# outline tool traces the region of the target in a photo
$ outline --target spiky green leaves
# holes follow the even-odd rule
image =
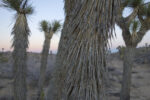
[[[128,7],[132,7],[135,8],[140,5],[143,4],[143,0],[127,0],[128,4]]]
[[[150,5],[149,3],[147,10],[147,16],[150,17]]]
[[[34,11],[32,6],[28,4],[29,0],[2,0],[2,7],[5,7],[15,11],[18,13],[27,14],[32,14],[33,12]]]
[[[59,21],[54,21],[52,24],[52,30],[54,33],[58,31],[59,31],[59,30],[61,27],[61,25]]]
[[[40,30],[48,33],[51,32],[56,33],[58,30],[59,32],[59,30],[61,27],[61,25],[59,21],[56,21],[56,20],[51,23],[45,20],[44,20],[40,22]]]
[[[145,15],[145,16],[150,18],[150,4],[143,6],[143,9],[141,9],[141,13],[143,10],[143,15]]]
[[[140,22],[135,20],[131,23],[131,32],[137,32],[140,27]]]
[[[50,26],[49,26],[47,21],[45,20],[44,20],[40,22],[40,30],[46,32],[48,31],[48,28],[52,27]]]
[[[3,7],[9,8],[13,10],[19,11],[20,7],[21,4],[23,0],[2,0],[3,5],[2,3]]]
[[[34,13],[34,10],[32,6],[30,5],[31,6],[27,6],[24,11],[26,13],[24,14],[30,15]]]
[[[140,29],[141,25],[139,21],[135,20],[131,23],[130,27],[131,37],[132,41],[136,40],[138,37],[137,33]]]
[[[142,4],[144,5],[140,6],[138,14],[139,17],[140,15],[139,19],[140,17],[140,20],[142,20],[146,22],[147,24],[148,22],[147,26],[150,22],[150,3],[145,3],[147,4]]]

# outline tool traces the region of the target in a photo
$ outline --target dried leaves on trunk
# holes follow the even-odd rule
[[[56,64],[57,66],[57,71],[56,69],[54,76],[54,80],[58,83],[56,84],[57,90],[57,100],[59,100],[63,98],[65,100],[104,100],[105,91],[104,86],[104,80],[105,74],[104,63],[106,51],[108,48],[108,39],[112,37],[113,36],[112,32],[114,28],[115,21],[116,9],[118,6],[119,1],[115,0],[105,1],[107,0],[76,0],[68,1],[70,0],[65,0],[65,4],[66,18],[60,42],[59,47]]]
[[[14,99],[17,100],[26,100],[26,94],[27,90],[26,85],[26,75],[27,67],[26,65],[27,53],[26,51],[28,47],[28,37],[30,32],[29,29],[27,22],[26,16],[23,15],[25,14],[19,14],[18,16],[17,14],[17,19],[14,27],[13,28],[12,35],[13,33],[13,42],[12,47],[14,47],[13,53],[14,65],[13,63],[14,69]]]

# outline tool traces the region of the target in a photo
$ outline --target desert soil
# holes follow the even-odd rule
[[[142,54],[139,54],[139,55],[135,57],[133,70],[132,73],[132,77],[131,96],[131,100],[150,100],[150,79],[149,81],[150,75],[150,53],[146,53]],[[119,54],[117,52],[116,54],[112,54],[108,56],[107,60],[108,76],[107,92],[109,96],[108,95],[108,100],[119,100],[122,80],[123,61],[120,58]],[[12,61],[11,54],[9,53],[5,53],[4,56],[8,58],[8,62],[1,62],[0,65],[0,100],[13,100],[12,97],[13,94],[12,89],[13,78],[11,77],[13,76],[12,71]],[[28,69],[27,77],[28,87],[28,100],[34,100],[35,97],[36,99],[37,82],[38,82],[40,62],[40,54],[33,53],[29,53],[28,56],[28,63],[27,61]],[[46,78],[47,80],[45,86],[46,90],[47,88],[47,87],[50,82],[49,80],[51,79],[51,73],[53,70],[54,69],[55,55],[49,55],[48,62]]]

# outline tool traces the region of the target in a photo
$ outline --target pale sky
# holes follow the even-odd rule
[[[29,40],[30,44],[29,45],[29,50],[27,51],[37,52],[41,52],[43,43],[44,41],[44,37],[43,33],[39,31],[39,22],[44,19],[50,21],[57,20],[61,20],[61,23],[63,23],[64,19],[64,0],[32,0],[32,5],[33,5],[35,9],[35,13],[29,17],[28,18],[29,25],[31,32],[31,34]],[[5,48],[6,51],[10,50],[12,41],[11,30],[13,26],[14,22],[14,18],[15,12],[10,11],[6,10],[8,9],[0,8],[0,50],[1,52],[1,48]],[[116,30],[117,36],[112,42],[112,49],[116,48],[119,45],[124,45],[124,42],[122,38],[122,32],[120,28],[116,26]],[[60,31],[58,34],[54,35],[51,41],[51,43],[50,50],[51,50],[56,53],[57,50],[60,37]],[[149,43],[150,45],[150,39],[149,41],[150,36],[150,32],[148,32],[144,37],[142,41],[139,45],[139,46],[143,46],[145,43]],[[125,10],[124,16],[127,16],[132,10],[130,9],[126,9],[128,10]]]

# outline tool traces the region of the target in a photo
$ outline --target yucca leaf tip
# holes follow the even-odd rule
[[[58,31],[60,31],[58,30],[62,27],[61,26],[60,22],[55,20],[52,24],[53,29],[52,27],[52,29],[54,33]]]
[[[3,7],[7,8],[11,10],[13,10],[19,13],[29,14],[33,14],[34,10],[32,6],[28,4],[29,0],[2,0],[1,8],[2,7]]]

